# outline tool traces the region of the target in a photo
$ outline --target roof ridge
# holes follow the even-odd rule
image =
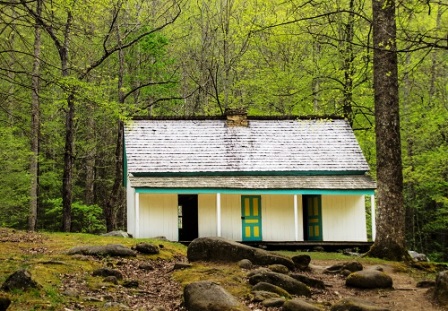
[[[335,115],[310,115],[306,116],[302,115],[280,115],[276,116],[256,115],[247,115],[247,120],[344,120],[344,117]],[[131,119],[133,120],[188,120],[226,120],[226,115],[192,115],[190,116],[136,116]]]

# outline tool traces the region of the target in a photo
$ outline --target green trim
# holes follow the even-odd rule
[[[376,191],[370,189],[339,190],[339,189],[332,190],[324,189],[237,189],[203,188],[135,188],[136,193],[148,193],[171,194],[213,194],[217,193],[228,194],[256,195],[267,194],[283,194],[292,195],[296,194],[301,195],[374,195]]]
[[[360,175],[364,175],[367,171],[211,171],[209,172],[143,172],[131,172],[132,175],[136,177],[189,177],[212,176],[319,176]]]

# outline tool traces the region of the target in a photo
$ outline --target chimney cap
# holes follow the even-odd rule
[[[247,109],[245,108],[226,108],[224,114],[227,116],[236,116],[238,115],[243,116],[247,116]]]

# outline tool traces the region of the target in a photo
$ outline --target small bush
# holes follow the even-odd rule
[[[106,231],[106,227],[102,209],[97,205],[86,205],[79,202],[74,202],[72,205],[72,213],[71,232],[76,232],[98,234]],[[45,230],[54,231],[59,231],[62,225],[62,219],[63,211],[61,198],[57,198],[46,201],[51,206],[45,210],[45,214],[42,221]]]

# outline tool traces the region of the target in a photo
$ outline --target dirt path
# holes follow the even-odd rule
[[[384,289],[366,290],[350,288],[345,286],[345,277],[338,275],[314,274],[309,275],[323,280],[329,287],[324,291],[317,292],[313,293],[313,300],[319,302],[325,301],[332,304],[343,298],[358,298],[375,304],[376,305],[390,309],[392,311],[439,311],[446,310],[432,303],[431,295],[426,288],[416,288],[417,281],[411,276],[409,272],[397,272],[393,267],[386,265],[379,265],[384,269],[382,270],[393,278],[393,289]],[[326,262],[313,261],[315,270],[323,269],[325,267],[339,262],[324,261]],[[365,270],[374,266],[364,265]]]

